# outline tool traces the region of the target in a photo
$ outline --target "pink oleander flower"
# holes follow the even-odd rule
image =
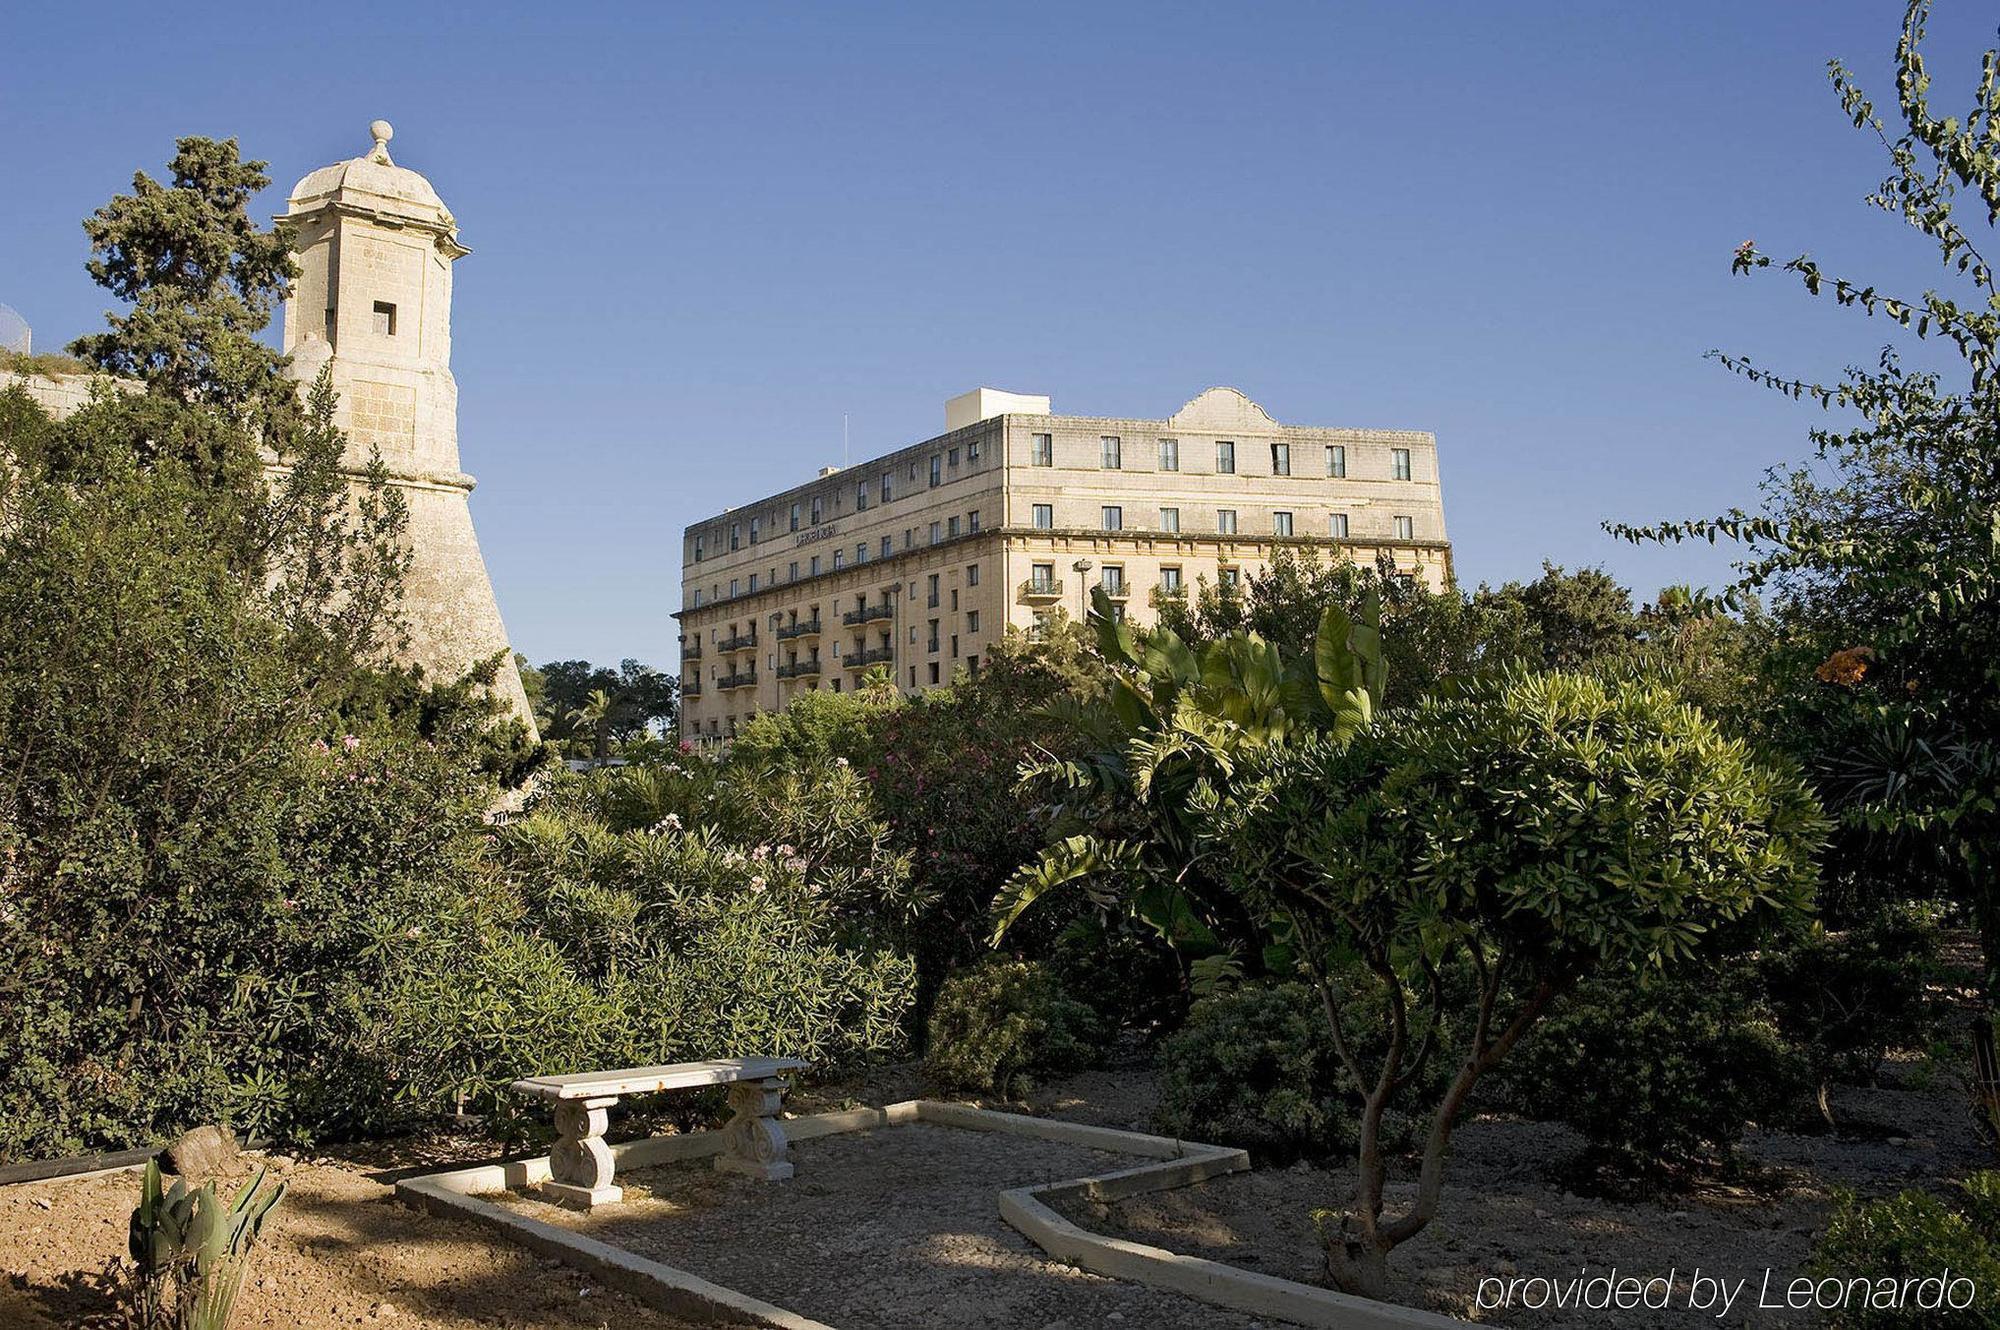
[[[344,735],[341,741],[343,748],[350,752],[356,751],[362,745],[359,737],[352,734]]]

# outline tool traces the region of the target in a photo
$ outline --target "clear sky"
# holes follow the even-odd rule
[[[1880,148],[1846,124],[1824,77],[1829,55],[1856,66],[1887,101],[1898,2],[1671,3],[386,5],[26,4],[10,9],[0,39],[0,299],[28,317],[44,350],[98,325],[108,299],[87,280],[80,219],[144,169],[159,173],[178,134],[236,135],[276,178],[258,213],[275,214],[298,176],[366,149],[371,118],[393,121],[395,160],[427,174],[462,224],[453,331],[464,466],[480,478],[474,515],[512,639],[529,657],[674,662],[680,530],[688,521],[794,483],[841,459],[843,413],[857,460],[940,432],[944,399],[978,384],[1053,395],[1057,411],[1159,418],[1210,384],[1234,384],[1288,423],[1424,428],[1438,435],[1448,525],[1466,583],[1531,576],[1543,560],[1605,566],[1647,596],[1667,581],[1718,582],[1726,560],[1710,550],[1632,550],[1601,534],[1599,520],[1694,516],[1749,498],[1765,465],[1801,454],[1813,411],[1757,393],[1702,357],[1717,346],[1821,376],[1874,357],[1888,333],[1775,277],[1730,278],[1729,252],[1745,238],[1782,257],[1810,249],[1831,269],[1912,291],[1935,276],[1921,238],[1859,202],[1883,172]],[[1995,15],[1987,3],[1941,0],[1932,27],[1937,99],[1962,111]]]

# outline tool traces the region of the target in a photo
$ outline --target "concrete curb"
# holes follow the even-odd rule
[[[1053,1258],[1102,1275],[1177,1292],[1209,1304],[1326,1330],[1461,1330],[1469,1323],[1432,1313],[1378,1302],[1090,1232],[1064,1219],[1046,1203],[1080,1198],[1105,1202],[1185,1186],[1250,1168],[1248,1153],[1240,1149],[928,1100],[912,1100],[876,1109],[855,1109],[786,1120],[784,1129],[794,1141],[918,1122],[1038,1138],[1152,1160],[1134,1167],[1004,1191],[997,1196],[1000,1217]],[[746,1319],[785,1330],[834,1330],[829,1326],[670,1267],[480,1199],[483,1194],[526,1188],[549,1178],[547,1158],[484,1165],[400,1181],[397,1197],[428,1211],[482,1222],[544,1254],[563,1260],[656,1307],[692,1319]],[[627,1141],[611,1147],[619,1170],[712,1156],[723,1149],[719,1131]]]

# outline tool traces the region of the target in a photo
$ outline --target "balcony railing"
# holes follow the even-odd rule
[[[726,691],[738,688],[754,686],[758,678],[756,669],[754,667],[747,671],[740,671],[723,676],[717,680],[716,686],[719,690]]]
[[[778,665],[776,672],[777,678],[784,679],[818,676],[822,671],[822,662],[816,657],[810,659]]]
[[[702,692],[702,685],[697,677],[690,675],[684,677],[681,687],[681,696],[686,697],[693,697],[700,696]]]
[[[893,617],[894,609],[887,601],[874,606],[863,606],[855,610],[844,613],[842,619],[843,625],[854,626],[877,620],[885,620]]]
[[[810,619],[780,626],[775,631],[774,636],[777,641],[785,641],[807,636],[817,636],[821,631],[822,620],[816,615]]]
[[[843,657],[843,666],[847,669],[863,669],[875,664],[890,662],[894,660],[894,647],[884,646],[863,650]]]
[[[758,635],[754,627],[745,634],[740,634],[721,639],[718,643],[718,650],[727,653],[756,648],[758,644]]]
[[[698,639],[692,642],[684,643],[682,650],[682,660],[698,660],[702,658],[703,650],[701,643]]]
[[[1020,594],[1023,600],[1046,600],[1059,599],[1063,593],[1063,578],[1030,578],[1021,585]]]
[[[1124,601],[1130,598],[1132,592],[1129,584],[1121,582],[1114,584],[1099,583],[1099,587],[1111,601]]]

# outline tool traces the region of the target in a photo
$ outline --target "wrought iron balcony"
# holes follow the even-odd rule
[[[1107,598],[1113,601],[1124,601],[1129,599],[1132,594],[1131,584],[1120,582],[1115,584],[1100,583],[1099,587],[1105,594]]]
[[[814,658],[779,665],[776,670],[776,676],[781,679],[786,679],[818,676],[822,671],[822,664],[819,658]]]
[[[682,649],[682,659],[688,661],[702,659],[703,651],[702,642],[698,638],[693,641],[684,643]]]
[[[822,621],[816,613],[810,620],[802,620],[795,623],[782,625],[775,630],[774,636],[777,641],[785,641],[807,636],[817,636],[821,631]]]
[[[757,672],[754,666],[746,671],[740,671],[723,676],[717,680],[716,686],[719,690],[726,691],[739,688],[755,686],[758,679]]]
[[[871,606],[865,605],[855,610],[844,613],[842,619],[843,625],[852,626],[868,623],[872,621],[890,619],[894,613],[893,607],[885,601],[877,605]]]
[[[883,646],[852,653],[842,658],[845,669],[863,669],[875,664],[893,662],[895,652],[893,646]]]
[[[721,639],[718,644],[718,650],[725,653],[754,649],[758,644],[758,635],[754,625],[748,632]]]
[[[1063,578],[1031,578],[1021,584],[1020,595],[1023,600],[1052,600],[1061,598],[1064,586]]]

